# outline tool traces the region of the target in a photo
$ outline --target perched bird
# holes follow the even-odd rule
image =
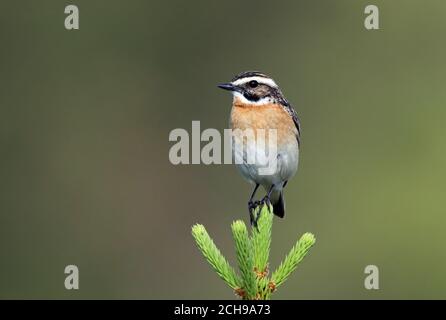
[[[298,165],[300,138],[300,124],[298,116],[293,108],[283,95],[275,81],[264,73],[253,71],[248,71],[240,74],[233,78],[231,82],[218,85],[221,89],[231,91],[233,95],[232,109],[230,119],[230,124],[233,134],[232,148],[234,157],[240,156],[242,160],[235,164],[243,177],[255,186],[248,202],[251,224],[257,225],[258,217],[254,217],[253,210],[259,204],[272,204],[274,214],[282,218],[285,214],[285,204],[283,194],[283,190],[289,180],[295,175]],[[264,175],[259,172],[259,168],[266,165],[259,160],[265,155],[265,149],[270,149],[268,135],[259,135],[259,129],[264,129],[263,133],[275,128],[277,138],[276,167],[270,174]],[[260,184],[267,191],[266,196],[260,201],[253,202],[254,196]],[[246,129],[250,129],[255,132],[254,139],[249,140],[246,136],[241,136]],[[256,159],[253,164],[249,162],[250,156]],[[257,143],[262,139],[262,144]]]

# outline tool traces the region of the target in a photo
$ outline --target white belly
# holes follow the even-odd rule
[[[276,154],[275,163],[271,161],[267,145],[253,141],[245,140],[244,144],[238,139],[233,139],[232,149],[233,151],[233,160],[243,177],[251,183],[257,183],[263,186],[279,185],[288,180],[296,173],[298,165],[299,150],[297,140],[284,144],[278,145]]]

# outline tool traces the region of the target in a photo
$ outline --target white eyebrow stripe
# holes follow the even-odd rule
[[[278,87],[276,83],[271,78],[267,78],[255,76],[252,77],[242,78],[232,82],[233,85],[238,86],[254,80],[255,81],[259,82],[257,83],[265,84],[271,87],[277,88]]]

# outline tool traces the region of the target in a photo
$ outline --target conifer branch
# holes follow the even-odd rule
[[[307,254],[310,249],[315,243],[315,238],[313,234],[309,233],[305,233],[291,250],[284,260],[273,274],[272,277],[272,281],[275,283],[276,287],[280,286],[289,276],[297,267],[299,263]]]
[[[213,241],[208,234],[204,226],[200,224],[197,224],[192,227],[192,234],[195,239],[197,245],[207,260],[218,274],[232,289],[236,290],[242,287],[242,281],[216,246]]]
[[[256,288],[256,279],[254,271],[254,266],[253,253],[252,247],[247,228],[243,221],[240,220],[233,222],[232,227],[233,239],[234,237],[238,264],[243,282],[243,287],[246,292],[246,299],[254,299],[257,293]]]
[[[244,222],[240,220],[233,222],[231,227],[235,245],[240,276],[235,271],[224,257],[211,239],[203,225],[197,224],[192,227],[192,234],[198,247],[206,259],[218,274],[235,292],[239,296],[244,299],[258,299],[263,300],[270,299],[272,294],[276,290],[278,286],[282,285],[302,260],[307,254],[316,241],[314,235],[310,233],[305,233],[291,250],[284,260],[273,274],[269,277],[269,265],[268,263],[271,243],[273,215],[271,206],[262,205],[256,208],[254,213],[256,218],[259,214],[257,227],[251,227],[251,237]]]

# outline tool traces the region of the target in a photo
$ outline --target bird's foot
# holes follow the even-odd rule
[[[258,228],[257,225],[258,218],[259,214],[258,213],[256,217],[256,208],[260,205],[260,201],[249,201],[248,204],[248,208],[250,216],[250,224],[255,227]]]
[[[268,195],[267,195],[260,200],[260,204],[263,206],[266,205],[269,211],[271,204],[272,206],[271,201]]]
[[[249,201],[248,204],[248,208],[250,216],[250,221],[251,225],[255,227],[258,231],[258,227],[257,223],[260,217],[261,212],[261,208],[266,205],[268,209],[269,210],[270,210],[271,202],[269,197],[267,196],[266,196],[259,201]],[[260,210],[255,210],[259,207],[261,207]]]

